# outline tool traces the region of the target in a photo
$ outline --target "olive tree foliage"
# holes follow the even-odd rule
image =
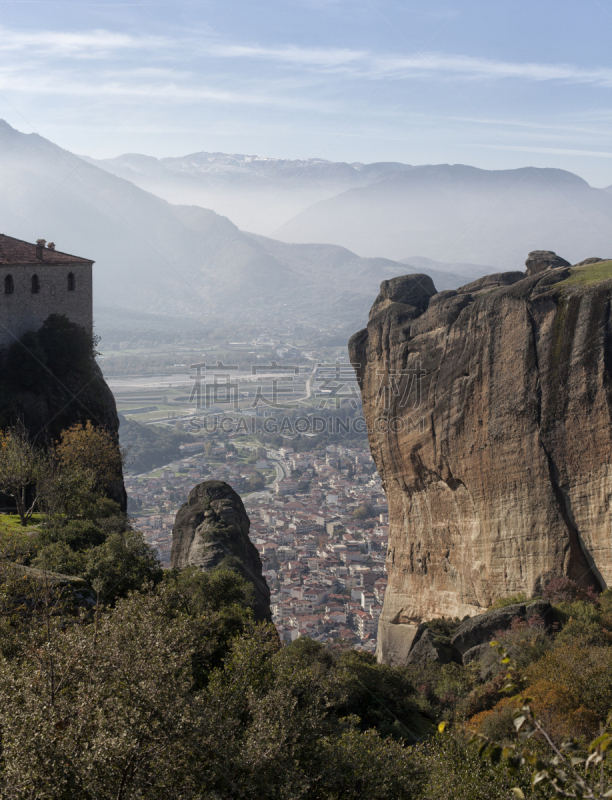
[[[514,797],[513,788],[521,789],[531,800],[548,800],[552,795],[548,792],[537,789],[532,793],[529,771],[523,767],[517,770],[515,774],[509,775],[503,764],[499,763],[492,764],[479,756],[477,749],[469,744],[469,737],[460,730],[447,730],[441,735],[432,736],[425,739],[413,748],[412,758],[424,777],[418,800],[502,800],[510,800]]]
[[[146,582],[158,583],[163,575],[155,549],[146,543],[142,534],[132,529],[128,519],[114,502],[105,496],[105,488],[121,475],[122,455],[112,435],[105,430],[96,428],[89,423],[76,425],[64,431],[55,447],[43,448],[34,444],[23,426],[19,425],[0,434],[0,489],[14,498],[23,526],[27,523],[36,507],[47,511],[47,522],[28,542],[27,548],[20,543],[0,541],[0,557],[13,561],[19,561],[45,572],[53,572],[82,577],[104,603],[114,603],[117,598],[139,589]]]
[[[119,597],[125,596],[129,591],[138,591],[146,581],[158,582],[161,578],[162,572],[156,551],[148,545],[141,533],[128,529],[110,535],[102,545],[90,549],[86,554],[85,568],[81,574],[105,602],[113,602]]]
[[[33,441],[22,422],[0,433],[0,491],[14,500],[22,525],[26,525],[37,507],[43,509],[52,517],[64,516],[79,517],[96,506],[108,485],[121,478],[124,455],[112,435],[103,428],[97,428],[88,421],[83,425],[77,424],[63,431],[59,441],[52,447],[44,448]]]
[[[75,613],[76,608],[79,604],[86,605],[86,592],[78,589],[67,583],[50,580],[47,574],[36,570],[32,570],[17,563],[1,560],[0,565],[0,659],[11,658],[24,653],[34,639],[40,644],[49,636],[51,618],[65,617]]]
[[[231,648],[232,640],[250,628],[254,619],[253,608],[255,601],[253,586],[235,571],[218,567],[208,572],[192,566],[183,570],[165,570],[163,575],[167,601],[174,613],[186,614],[201,631],[197,638],[200,644],[193,661],[194,673],[194,683],[198,688],[207,685],[212,670],[221,667]]]
[[[41,489],[48,486],[47,474],[51,471],[51,465],[41,449],[35,446],[22,423],[18,424],[0,433],[0,491],[14,500],[22,525],[26,526],[34,511],[39,498]]]
[[[121,477],[124,455],[111,434],[103,428],[96,427],[88,420],[84,425],[76,424],[62,432],[60,440],[56,446],[56,453],[60,466],[68,473],[87,475],[88,481],[92,490],[98,492],[110,483]]]
[[[54,516],[54,512],[72,517],[91,516],[108,486],[121,479],[123,462],[125,454],[120,448],[113,435],[103,428],[95,426],[88,420],[84,425],[76,424],[63,431],[53,450],[53,459],[55,467],[54,479],[44,497],[47,510]]]
[[[210,796],[228,798],[307,800],[407,800],[418,796],[419,777],[410,757],[410,750],[392,739],[383,739],[374,729],[363,733],[358,730],[359,718],[351,714],[340,718],[333,712],[333,700],[338,688],[337,678],[321,662],[296,660],[290,648],[281,648],[272,626],[261,625],[236,640],[223,669],[214,672],[207,688],[206,713],[209,725],[216,729],[214,764],[224,756],[232,767],[225,771],[213,770],[202,777],[214,791]]]

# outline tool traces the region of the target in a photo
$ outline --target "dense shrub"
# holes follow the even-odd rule
[[[547,633],[546,624],[542,618],[535,615],[526,619],[521,617],[515,617],[512,621],[509,629],[496,632],[495,639],[508,653],[513,662],[518,668],[523,668],[542,657],[552,646],[552,636]],[[498,672],[501,667],[497,648],[490,648],[481,660],[484,675],[493,671]]]
[[[481,713],[491,711],[504,697],[502,690],[506,682],[503,669],[497,669],[495,676],[482,685],[475,687],[464,700],[460,705],[462,713],[464,719],[470,720],[475,716]]]
[[[511,698],[506,697],[501,700],[490,710],[481,712],[470,719],[467,728],[497,742],[505,743],[513,739],[515,731],[513,723],[513,718],[514,712],[519,704]]]
[[[233,569],[167,571],[163,577],[152,551],[110,505],[99,519],[58,521],[39,535],[34,566],[83,574],[106,602],[95,607],[67,585],[52,585],[19,568],[0,573],[0,796],[16,800],[43,798],[213,800],[440,800],[506,800],[514,786],[536,800],[553,796],[549,788],[530,789],[526,766],[510,777],[502,764],[488,764],[467,741],[469,731],[507,745],[513,741],[513,715],[521,701],[503,693],[507,677],[496,648],[489,648],[481,663],[394,667],[378,664],[371,654],[322,645],[304,637],[283,648],[273,626],[253,623],[253,589]],[[597,605],[585,598],[558,601],[564,629],[547,633],[540,618],[518,619],[497,637],[513,665],[513,681],[526,693],[555,743],[572,734],[586,743],[612,708],[612,648],[605,642],[612,611],[612,593],[605,592]],[[430,626],[442,633],[451,633],[458,620],[435,620]],[[452,720],[451,733],[433,734],[437,720]],[[537,753],[543,748],[544,738],[536,736],[528,744]]]
[[[24,636],[21,652],[0,662],[0,725],[3,757],[0,767],[0,794],[8,798],[124,798],[200,800],[286,798],[309,800],[418,800],[421,774],[410,748],[371,729],[361,733],[355,713],[340,717],[332,708],[342,682],[322,648],[281,648],[273,626],[247,624],[240,634],[228,639],[226,660],[211,669],[207,683],[198,682],[198,658],[211,635],[215,640],[217,612],[206,610],[209,601],[218,606],[219,598],[210,585],[184,592],[199,610],[194,615],[179,603],[180,588],[173,579],[158,590],[132,594],[112,608],[67,623],[57,615],[47,615]],[[221,580],[236,596],[241,587]]]
[[[77,552],[102,544],[106,537],[106,533],[102,528],[99,521],[87,519],[66,519],[64,520],[57,520],[55,524],[49,525],[42,529],[37,538],[41,547],[51,543],[64,543]],[[115,506],[115,510],[117,513],[119,507]],[[126,526],[124,520],[122,528]]]
[[[502,764],[492,765],[479,757],[477,747],[468,744],[467,737],[460,731],[434,737],[415,747],[413,757],[416,766],[424,779],[418,795],[419,800],[441,800],[445,798],[456,800],[505,800],[511,796],[511,788],[516,787],[522,788],[527,796],[535,798],[551,797],[552,795],[537,790],[531,795],[530,777],[527,769],[520,770],[518,775],[510,776]]]
[[[612,635],[602,624],[602,619],[605,615],[600,606],[584,600],[575,600],[571,602],[565,601],[558,603],[558,609],[563,617],[563,626],[556,638],[558,643],[570,643],[579,638],[583,643],[591,645],[603,645],[612,643]]]
[[[600,722],[607,718],[612,708],[612,647],[591,646],[587,639],[578,638],[570,642],[560,642],[553,649],[525,670],[526,693],[534,698],[534,707],[558,739],[577,733],[577,724],[582,735],[594,737]]]
[[[408,668],[378,664],[373,654],[351,650],[333,651],[305,637],[299,639],[284,649],[284,658],[296,669],[315,669],[327,675],[333,685],[329,698],[329,713],[339,719],[353,719],[353,724],[363,731],[374,729],[385,736],[391,736],[402,741],[418,741],[433,730],[432,721],[421,714],[421,706]]]
[[[162,577],[162,570],[155,550],[147,544],[142,533],[128,529],[120,533],[112,533],[101,546],[87,550],[87,560],[83,576],[104,601],[112,603],[119,597],[125,597],[128,592],[138,590],[148,581],[159,582]]]
[[[430,663],[424,666],[418,665],[410,665],[406,668],[406,673],[416,689],[415,701],[422,712],[436,720],[447,720],[453,718],[463,718],[463,707],[478,681],[478,675],[479,669],[477,663],[466,667],[453,663],[446,664]]]
[[[401,667],[392,668],[386,665],[377,663],[373,654],[346,650],[335,660],[334,670],[338,683],[338,694],[333,701],[334,713],[341,717],[351,714],[358,714],[360,730],[375,729],[385,736],[390,735],[400,740],[417,741],[432,730],[431,722],[421,715],[415,689],[408,670]]]
[[[232,639],[244,633],[253,623],[254,592],[252,584],[244,580],[237,572],[219,567],[208,573],[194,566],[181,571],[175,570],[164,571],[163,575],[165,600],[170,613],[188,616],[196,634],[197,647],[193,661],[194,684],[199,688],[205,686],[212,670],[221,667],[230,649]]]
[[[73,549],[64,541],[57,541],[46,545],[40,549],[37,555],[32,561],[32,567],[45,571],[49,571],[71,576],[80,576],[86,571],[87,556],[84,552]]]
[[[520,592],[510,596],[496,598],[490,606],[488,610],[494,610],[503,608],[508,606],[527,602],[528,598],[525,592]]]
[[[594,603],[599,601],[598,594],[590,587],[586,589],[582,588],[574,581],[567,577],[559,577],[553,579],[548,583],[543,592],[543,597],[552,603],[557,604],[561,602],[570,602],[578,600],[587,601]]]

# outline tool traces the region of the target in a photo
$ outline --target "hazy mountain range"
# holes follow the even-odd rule
[[[456,261],[491,264],[498,270],[522,268],[527,252],[536,249],[553,250],[573,263],[589,256],[605,257],[612,254],[612,196],[604,190],[591,188],[582,178],[563,170],[527,168],[511,170],[489,171],[462,165],[418,166],[406,172],[384,176],[367,186],[352,189],[313,205],[279,228],[274,235],[285,241],[317,241],[342,245],[363,256],[376,254],[397,260],[409,253],[417,253],[443,262]]]
[[[408,171],[412,166],[392,162],[369,164],[332,162],[320,159],[291,160],[250,155],[200,152],[181,157],[156,158],[138,154],[126,154],[112,159],[88,161],[173,203],[192,204],[211,209],[227,217],[240,228],[264,235],[271,235],[274,230],[317,202],[337,195],[350,188],[366,186],[384,175]]]
[[[363,257],[382,257],[403,262],[409,252],[444,263],[455,262],[492,265],[497,270],[521,268],[529,250],[550,248],[572,261],[582,260],[586,251],[595,255],[612,252],[608,233],[612,216],[610,189],[594,189],[576,175],[563,170],[532,168],[490,171],[463,165],[408,165],[390,161],[372,164],[328,162],[322,159],[290,160],[249,155],[201,152],[178,158],[157,159],[133,153],[94,163],[174,203],[194,203],[227,216],[239,227],[289,243],[326,243],[345,247]]]
[[[4,190],[0,198],[0,231],[30,241],[42,238],[55,241],[57,249],[94,259],[94,295],[96,304],[145,313],[210,317],[270,319],[275,316],[295,319],[323,327],[354,325],[363,319],[381,280],[413,269],[383,258],[363,259],[341,247],[315,244],[289,245],[240,231],[229,219],[197,206],[174,205],[62,149],[36,134],[23,134],[0,121],[0,178]]]
[[[134,311],[134,327],[160,313],[189,320],[220,315],[227,319],[292,319],[329,329],[362,324],[382,279],[409,272],[427,272],[439,289],[453,288],[498,269],[521,269],[529,249],[552,249],[571,261],[612,254],[606,235],[612,221],[612,195],[591,187],[575,175],[559,170],[530,169],[494,172],[449,165],[418,167],[400,164],[337,164],[317,159],[298,161],[205,153],[160,160],[134,154],[100,162],[86,161],[35,134],[22,134],[0,120],[0,179],[4,188],[0,202],[0,231],[30,241],[42,238],[55,241],[58,249],[95,259],[95,305]],[[261,193],[276,193],[290,211],[292,186],[302,202],[304,186],[319,198],[281,225],[275,238],[245,231],[219,212],[231,194],[252,210]],[[159,192],[177,191],[174,204],[141,187],[157,175]],[[208,193],[210,209],[192,204],[190,192],[204,191]]]

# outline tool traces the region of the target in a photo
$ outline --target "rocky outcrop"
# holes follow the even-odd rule
[[[510,629],[515,619],[529,621],[537,618],[545,630],[551,630],[557,619],[553,608],[548,601],[539,600],[529,604],[513,604],[502,608],[489,611],[481,615],[465,620],[459,627],[451,639],[451,643],[460,653],[465,654],[481,645],[490,643],[500,631],[504,631]]]
[[[552,251],[537,250],[529,253],[526,261],[527,275],[532,276],[551,269],[556,269],[562,267],[569,267],[570,263],[558,256]]]
[[[262,574],[262,567],[259,554],[249,538],[250,521],[240,497],[227,483],[219,481],[206,481],[195,486],[189,494],[187,502],[182,505],[177,514],[172,534],[171,567],[176,568],[195,566],[208,571],[222,564],[235,569],[253,585],[255,596],[254,613],[259,620],[271,621],[270,600],[270,590]]]
[[[49,391],[43,392],[28,390],[15,392],[11,396],[13,408],[16,412],[15,417],[23,420],[31,436],[44,441],[55,441],[59,439],[62,431],[76,424],[84,425],[88,420],[96,427],[102,427],[111,434],[119,448],[119,420],[114,397],[99,367],[93,362],[90,375],[83,379],[81,375],[68,376],[68,381],[62,382],[56,381]],[[127,512],[127,496],[122,473],[113,482],[107,485],[105,491],[108,497],[116,502],[123,512]]]
[[[83,578],[25,566],[14,562],[0,561],[0,582],[13,588],[8,590],[5,600],[14,606],[16,615],[25,615],[37,607],[41,608],[49,603],[49,591],[53,594],[52,615],[76,612],[79,609],[92,609],[97,603],[96,593],[87,586],[87,581]]]
[[[598,257],[590,257],[579,262],[573,265],[575,267],[580,266],[584,266],[602,262],[606,260]]]
[[[405,663],[419,622],[437,617],[474,616],[487,608],[495,597],[524,592],[534,597],[553,576],[566,575],[584,585],[603,587],[612,582],[612,551],[610,547],[612,466],[612,353],[611,326],[612,268],[609,280],[600,262],[595,266],[599,282],[589,280],[587,265],[574,272],[547,252],[548,265],[535,274],[505,273],[480,280],[460,290],[434,293],[429,277],[412,275],[383,283],[366,328],[353,336],[348,347],[360,384],[371,449],[388,498],[390,523],[387,565],[389,583],[379,624],[379,659]],[[536,250],[527,262],[530,272],[547,260]]]
[[[415,664],[421,666],[425,666],[430,663],[435,663],[444,664],[453,662],[462,664],[462,655],[451,643],[448,637],[441,636],[426,628],[416,643],[414,643],[406,660],[406,664]]]
[[[487,657],[487,656],[491,651],[491,642],[486,642],[475,646],[470,649],[463,654],[463,665],[465,666],[475,661],[480,661]]]
[[[94,357],[95,344],[90,333],[60,316],[52,315],[41,329],[26,334],[5,351],[0,351],[0,430],[21,421],[34,441],[46,445],[57,441],[64,430],[76,424],[85,424],[88,420],[96,427],[103,428],[111,434],[119,447],[119,420],[113,395]],[[118,474],[116,480],[106,487],[107,495],[120,505],[122,511],[127,511],[127,497],[122,474]]]

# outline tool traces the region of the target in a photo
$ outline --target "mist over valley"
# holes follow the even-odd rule
[[[319,329],[327,327],[350,330],[360,325],[381,281],[404,273],[423,272],[432,278],[438,290],[453,289],[491,272],[523,268],[525,253],[544,246],[573,261],[607,248],[606,233],[612,221],[612,196],[566,171],[525,167],[519,170],[489,171],[460,165],[414,166],[397,163],[351,164],[312,159],[301,161],[207,153],[163,160],[135,154],[97,161],[80,157],[35,134],[22,134],[4,122],[0,125],[0,174],[7,190],[0,202],[5,231],[28,240],[52,236],[59,248],[95,259],[94,294],[100,330],[123,310],[136,312],[147,325],[160,315],[188,320],[228,317],[257,320],[292,320]],[[120,326],[136,331],[140,325],[128,315]],[[241,230],[238,223],[250,221],[251,232]],[[262,234],[281,221],[273,236]],[[264,216],[276,208],[276,220]]]

